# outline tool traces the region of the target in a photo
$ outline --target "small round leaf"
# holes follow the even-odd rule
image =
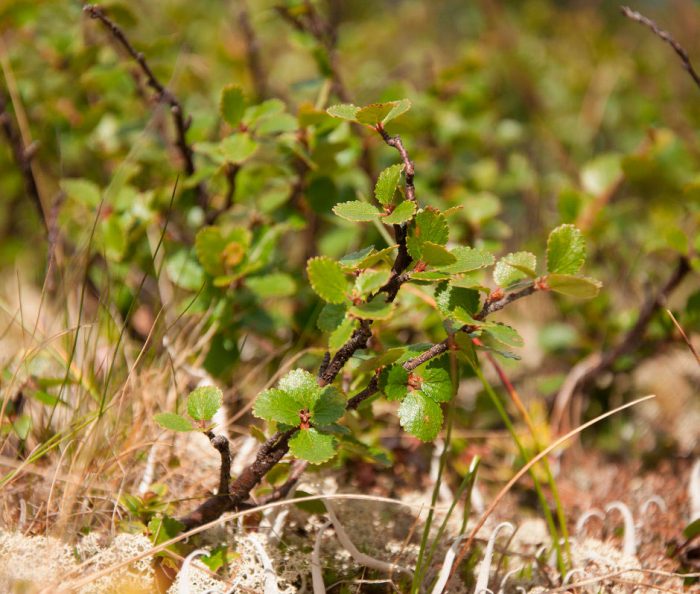
[[[195,430],[192,423],[188,420],[180,415],[169,412],[154,414],[154,420],[162,427],[169,430],[181,432],[187,432]]]
[[[289,441],[289,446],[291,454],[295,457],[309,462],[312,464],[321,464],[331,459],[336,455],[337,443],[334,437],[330,435],[322,433],[313,428],[299,430]]]
[[[214,386],[201,386],[192,391],[188,397],[187,408],[189,416],[198,421],[210,421],[223,403],[223,395],[220,389]]]

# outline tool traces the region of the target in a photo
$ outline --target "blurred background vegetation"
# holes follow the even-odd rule
[[[503,253],[523,248],[542,254],[548,230],[563,222],[577,224],[586,234],[589,251],[587,273],[604,281],[604,291],[591,301],[539,297],[508,314],[527,340],[520,362],[505,363],[546,435],[547,411],[572,365],[625,339],[643,304],[663,286],[683,259],[694,269],[668,303],[688,334],[700,330],[700,299],[696,251],[700,246],[700,104],[697,90],[671,50],[645,28],[624,18],[613,1],[326,1],[322,2],[214,1],[105,2],[101,5],[192,119],[186,138],[194,148],[195,175],[185,174],[168,106],[158,103],[141,70],[100,23],[87,17],[77,1],[0,0],[0,53],[6,118],[31,149],[41,211],[32,199],[10,143],[0,144],[0,261],[5,319],[18,319],[16,303],[46,300],[66,305],[46,312],[40,326],[46,338],[61,332],[62,357],[28,345],[19,350],[8,329],[3,353],[5,406],[11,414],[18,387],[51,410],[66,403],[86,416],[119,402],[136,359],[142,369],[167,369],[173,360],[202,370],[228,388],[229,403],[235,412],[252,399],[285,360],[301,352],[300,365],[318,365],[325,343],[315,326],[320,305],[304,278],[305,261],[317,253],[335,257],[383,240],[375,227],[338,223],[330,211],[335,203],[370,195],[375,176],[397,156],[374,136],[324,116],[326,106],[348,100],[359,105],[408,97],[414,106],[390,131],[401,134],[415,163],[418,200],[444,208],[463,206],[453,220],[451,239]],[[700,62],[700,12],[695,1],[647,1],[633,4],[661,24]],[[616,371],[634,371],[642,359],[684,348],[669,317],[657,314],[632,350],[614,362]],[[660,379],[653,371],[645,384],[626,373],[597,379],[579,416],[588,418]],[[442,337],[439,317],[414,314],[410,307],[376,338],[388,346]],[[77,430],[52,412],[18,425],[19,411],[3,426],[29,449]],[[242,228],[222,270],[197,255],[194,236],[206,223]],[[242,87],[248,105],[241,125],[232,128],[220,115],[220,94],[228,84]],[[461,413],[462,428],[487,430],[501,425],[481,392]],[[623,433],[618,426],[599,443],[613,451],[643,438],[635,427]],[[313,10],[329,28],[321,36],[294,27]],[[671,448],[694,449],[686,429],[661,440]],[[693,396],[698,379],[689,366],[673,374]],[[132,423],[112,429],[125,440],[144,419],[134,410]],[[162,379],[139,387],[147,392],[173,390],[169,380]],[[152,399],[149,414],[172,405]],[[639,446],[646,453],[659,442],[657,436]],[[69,400],[69,390],[81,390],[90,396]],[[675,415],[685,416],[692,404],[676,406]],[[163,354],[178,343],[180,359]],[[206,185],[207,204],[198,196],[198,184]],[[32,315],[21,323],[31,333]]]

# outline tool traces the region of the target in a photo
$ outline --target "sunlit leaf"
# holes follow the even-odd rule
[[[336,454],[337,444],[336,440],[333,436],[320,432],[314,428],[299,430],[289,441],[289,448],[292,455],[299,459],[305,460],[312,464],[321,464],[333,458]]]
[[[580,230],[574,226],[569,224],[565,224],[558,227],[550,233],[547,244],[547,271],[550,273],[569,274],[569,275],[578,273],[585,261],[586,257],[586,248],[585,241]]]
[[[324,256],[309,259],[307,266],[307,271],[310,283],[314,291],[325,301],[338,304],[345,301],[348,288],[348,284],[346,280],[345,275],[339,263]]]
[[[422,441],[431,441],[435,439],[442,427],[443,417],[441,406],[432,399],[418,391],[413,391],[408,393],[401,403],[398,412],[400,423],[404,430]]]

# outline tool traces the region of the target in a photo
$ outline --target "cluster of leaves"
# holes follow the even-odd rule
[[[365,201],[342,202],[333,208],[335,214],[354,223],[374,221],[388,225],[403,225],[406,230],[405,246],[413,262],[406,280],[433,289],[437,309],[448,332],[466,331],[471,339],[480,337],[479,346],[486,348],[490,340],[505,348],[523,346],[523,341],[516,330],[504,324],[488,321],[480,313],[482,305],[481,292],[486,294],[484,305],[503,296],[503,290],[511,292],[526,288],[549,290],[580,297],[595,297],[600,286],[598,281],[578,275],[586,259],[585,242],[579,230],[571,225],[562,225],[551,232],[547,244],[547,273],[538,277],[536,256],[528,252],[511,253],[497,260],[489,251],[466,246],[449,247],[448,213],[429,207],[418,209],[415,202],[408,199],[394,202],[404,164],[395,164],[384,169],[378,177],[373,194],[385,212]],[[329,333],[329,354],[338,350],[350,339],[358,323],[388,322],[400,306],[399,302],[387,298],[386,289],[392,277],[392,267],[399,245],[394,245],[377,251],[373,245],[335,260],[322,255],[308,260],[307,273],[312,289],[325,303],[317,321],[319,329]],[[280,380],[278,388],[263,392],[256,400],[253,414],[284,429],[300,428],[290,441],[291,454],[313,463],[325,462],[334,455],[337,443],[334,433],[342,436],[342,427],[336,424],[345,411],[345,396],[331,385],[322,387],[310,373],[298,368]],[[406,346],[381,355],[364,367],[374,373],[380,373],[379,388],[389,400],[400,401],[398,415],[401,426],[410,434],[424,441],[431,441],[438,435],[443,423],[441,404],[450,401],[454,390],[447,357],[436,359],[409,371],[403,365],[416,355],[416,349]],[[411,105],[407,100],[366,106],[340,105],[328,108],[329,115],[349,120],[381,130],[388,121],[406,112]],[[479,272],[495,263],[492,278],[501,289],[492,295]],[[391,218],[400,208],[401,217]]]

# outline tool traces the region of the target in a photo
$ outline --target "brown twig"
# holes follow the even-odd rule
[[[540,289],[536,283],[533,283],[520,290],[509,293],[499,299],[492,300],[488,299],[485,302],[482,308],[473,318],[477,320],[482,321],[489,315],[504,308],[511,303],[517,300],[530,295]]]
[[[176,132],[176,146],[181,156],[187,176],[192,176],[196,171],[194,160],[194,152],[187,140],[186,135],[191,123],[191,118],[185,116],[182,105],[175,95],[162,84],[153,72],[143,54],[135,49],[119,26],[106,16],[102,8],[98,5],[86,5],[82,10],[93,19],[99,20],[110,32],[114,38],[121,46],[135,61],[146,78],[147,85],[153,89],[158,101],[169,105]],[[201,181],[196,188],[200,206],[206,210],[208,205],[208,198],[206,190]]]
[[[655,34],[664,41],[671,46],[679,57],[684,68],[689,74],[699,89],[700,87],[700,77],[694,68],[687,52],[669,33],[662,29],[652,20],[638,12],[633,10],[626,6],[619,7],[622,12],[627,18],[645,25]]]
[[[340,71],[337,48],[338,28],[340,21],[340,13],[339,4],[331,4],[329,17],[327,19],[320,15],[312,3],[307,0],[304,4],[304,11],[300,14],[294,13],[286,6],[276,6],[275,9],[282,18],[298,31],[311,35],[326,54],[328,70],[332,91],[342,102],[347,103],[351,102],[351,96],[344,82]],[[370,180],[374,180],[374,170],[369,139],[364,133],[364,129],[362,125],[353,122],[352,128],[360,140],[361,144],[360,166]]]
[[[278,463],[288,450],[288,441],[296,430],[295,429],[284,432],[278,432],[266,440],[257,453],[255,461],[249,466],[245,468],[238,478],[231,485],[227,496],[218,495],[209,498],[189,514],[180,520],[188,530],[214,520],[226,512],[238,509],[245,503],[254,487],[258,485],[267,472]]]
[[[587,359],[588,363],[583,367],[576,366],[570,371],[571,380],[567,377],[561,389],[555,398],[551,422],[552,427],[560,433],[565,432],[569,425],[564,422],[564,415],[575,395],[588,386],[593,379],[605,371],[610,370],[620,358],[634,351],[641,344],[645,331],[654,315],[666,302],[671,293],[676,289],[691,270],[689,262],[685,256],[681,256],[674,271],[665,284],[655,293],[649,296],[643,304],[641,308],[636,322],[617,345],[607,351],[592,356]]]
[[[409,157],[408,153],[399,135],[392,136],[388,134],[382,124],[378,122],[376,129],[386,144],[394,148],[398,151],[404,165],[404,169],[406,194],[406,198],[416,203],[414,180],[415,171],[413,162]]]
[[[221,457],[220,474],[220,479],[217,494],[228,494],[230,479],[231,457],[229,443],[228,439],[222,435],[215,435],[210,430],[206,434],[209,439],[212,446],[219,452]]]
[[[259,101],[264,100],[268,95],[268,89],[267,78],[265,75],[260,54],[260,47],[258,39],[250,20],[250,16],[247,4],[244,0],[241,0],[241,6],[238,16],[238,23],[240,27],[245,45],[246,58],[256,96]]]
[[[368,341],[371,336],[370,321],[362,320],[359,326],[353,333],[350,339],[339,349],[326,367],[323,373],[319,378],[318,383],[321,385],[326,385],[332,382],[347,362],[355,353],[358,350],[366,347]]]
[[[47,230],[50,234],[50,225],[45,215],[37,185],[31,165],[31,160],[34,153],[35,147],[25,147],[21,136],[15,127],[12,117],[7,108],[7,100],[4,93],[0,92],[0,125],[11,149],[16,164],[20,170],[28,197],[32,200],[43,223]]]
[[[278,14],[294,28],[303,33],[308,33],[316,40],[326,53],[333,92],[344,102],[350,102],[350,95],[342,79],[339,68],[336,48],[337,44],[337,19],[324,19],[308,0],[304,4],[304,11],[298,14],[291,12],[288,7],[281,5],[274,7]]]

